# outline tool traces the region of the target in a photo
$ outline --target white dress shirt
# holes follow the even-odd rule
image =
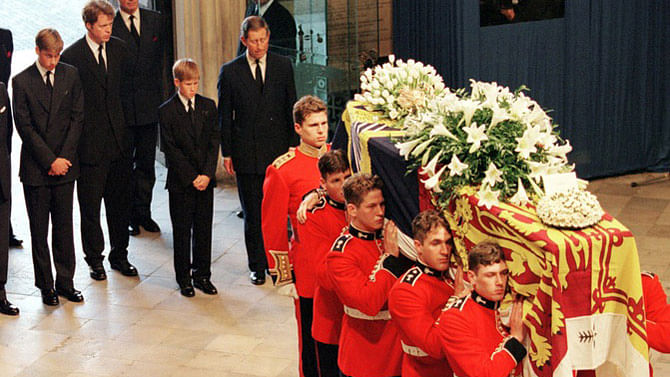
[[[253,78],[256,79],[255,74],[256,76],[256,64],[255,59],[250,56],[247,49],[246,55],[247,61],[251,70]],[[265,82],[266,72],[266,68],[267,54],[266,54],[260,59],[259,60],[259,64],[260,64],[263,82]]]
[[[140,21],[140,8],[138,7],[135,11],[135,12],[131,14],[127,13],[120,9],[119,11],[122,18],[126,26],[129,31],[131,30],[131,24],[130,17],[131,15],[135,17],[133,20],[139,36],[141,34]]]
[[[86,35],[86,40],[89,47],[93,53],[94,57],[96,61],[99,65],[98,58],[98,50],[100,45],[91,39],[88,33]],[[106,48],[105,44],[101,45],[103,46],[102,54],[105,65],[106,68],[107,66],[107,61]]]

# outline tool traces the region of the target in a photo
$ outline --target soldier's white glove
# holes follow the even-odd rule
[[[294,283],[290,283],[281,286],[277,288],[277,294],[285,296],[290,297],[294,299],[298,299],[299,297]]]

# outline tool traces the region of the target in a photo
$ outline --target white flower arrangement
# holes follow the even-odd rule
[[[426,95],[426,105],[408,113],[402,124],[407,136],[396,144],[402,156],[410,161],[410,169],[422,168],[419,172],[427,177],[421,182],[436,195],[438,203],[444,208],[463,186],[478,186],[479,205],[489,208],[501,201],[522,205],[543,196],[541,175],[573,171],[574,165],[569,165],[566,155],[572,149],[568,141],[560,139],[551,119],[535,101],[525,95],[522,88],[514,92],[497,84],[471,80],[470,94],[463,89],[453,92],[447,88],[434,96]]]
[[[595,224],[599,222],[604,214],[604,212],[599,203],[596,196],[587,191],[578,188],[574,188],[563,192],[559,192],[552,195],[547,195],[539,200],[536,208],[537,214],[541,221],[549,226],[576,229],[584,228]]]
[[[446,89],[442,77],[438,75],[434,67],[410,59],[406,62],[397,59],[391,54],[388,63],[368,69],[360,76],[362,94],[355,94],[355,100],[364,105],[368,111],[379,111],[392,120],[397,121],[396,126],[402,126],[402,120],[410,114],[416,114],[423,111],[429,99],[433,98]]]

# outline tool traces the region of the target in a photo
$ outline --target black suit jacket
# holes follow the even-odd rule
[[[161,82],[161,77],[164,66],[163,52],[166,33],[162,16],[158,13],[150,10],[140,9],[140,42],[139,47],[123,20],[121,14],[117,12],[113,24],[112,34],[126,42],[130,69],[129,95],[122,98],[127,124],[131,126],[136,125],[144,125],[158,122],[158,108],[161,103],[161,95],[162,91]]]
[[[289,11],[276,0],[275,0],[266,11],[262,17],[267,23],[270,30],[270,51],[286,56],[295,56],[297,31],[295,20]],[[258,8],[257,1],[253,1],[247,8],[245,14],[245,18],[254,15],[258,15]],[[240,42],[238,46],[238,51],[237,55],[240,55],[246,51],[245,46]]]
[[[11,198],[11,168],[10,151],[12,127],[12,115],[6,85],[2,82],[0,82],[0,203],[3,203]]]
[[[11,65],[13,50],[13,41],[12,34],[10,30],[0,28],[0,81],[8,85],[11,72]]]
[[[218,159],[219,145],[220,138],[217,121],[217,109],[213,100],[199,95],[195,95],[194,118],[193,125],[183,104],[176,92],[170,99],[161,105],[159,110],[161,142],[161,147],[166,156],[168,171],[166,189],[175,192],[182,192],[191,187],[194,179],[199,175],[206,175],[210,177],[210,187],[214,187],[216,183],[215,177]]]
[[[19,175],[24,184],[35,186],[75,181],[79,174],[79,165],[77,152],[84,119],[84,99],[78,73],[76,68],[60,62],[55,69],[52,100],[50,105],[48,90],[36,65],[31,65],[13,78],[13,103],[16,128],[22,140],[21,157]],[[65,176],[49,176],[48,172],[57,157],[67,158],[73,164]]]
[[[298,138],[294,131],[292,115],[292,107],[296,100],[296,92],[291,62],[287,58],[268,52],[264,86],[261,92],[255,82],[244,53],[221,67],[218,81],[219,109],[219,116],[221,127],[221,148],[224,157],[231,157],[236,172],[244,174],[264,174],[267,167],[278,156],[286,152],[290,146],[297,146]]]
[[[118,147],[123,157],[130,158],[130,147],[121,100],[122,96],[128,95],[128,82],[127,51],[125,42],[112,36],[106,46],[107,62],[107,75],[103,74],[99,69],[95,58],[84,37],[76,41],[62,53],[61,60],[77,68],[83,88],[84,100],[84,125],[78,150],[81,163],[93,165],[99,164],[103,159],[110,158],[110,148]],[[110,125],[112,136],[110,140],[108,132]]]

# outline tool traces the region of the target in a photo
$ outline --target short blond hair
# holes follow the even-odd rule
[[[50,28],[45,28],[38,32],[35,39],[35,43],[37,48],[42,51],[46,51],[61,52],[64,46],[63,40],[57,30]]]
[[[173,65],[172,70],[174,78],[180,81],[189,80],[199,79],[199,69],[197,63],[192,59],[188,58],[184,58],[176,61]]]

